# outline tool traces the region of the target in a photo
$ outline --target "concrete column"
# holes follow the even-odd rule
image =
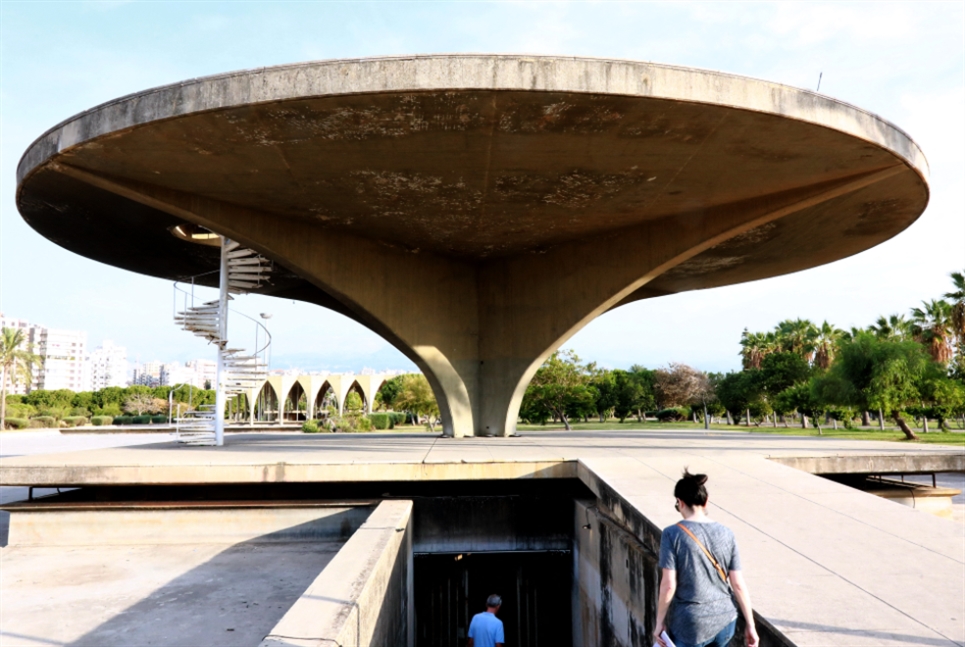
[[[286,218],[156,187],[118,182],[80,171],[86,181],[210,229],[244,244],[311,282],[319,291],[317,297],[305,296],[304,300],[330,304],[334,298],[343,312],[391,342],[421,369],[432,387],[439,405],[446,436],[513,435],[522,397],[529,380],[547,356],[598,315],[629,301],[653,296],[646,287],[649,282],[724,242],[802,210],[864,188],[902,171],[897,167],[741,202],[702,208],[538,250],[484,260],[460,259],[393,247],[318,225],[310,219]],[[707,270],[697,265],[698,274],[713,271],[713,258]],[[338,411],[345,409],[343,393]]]

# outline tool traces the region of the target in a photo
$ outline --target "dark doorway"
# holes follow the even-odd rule
[[[572,555],[568,552],[555,551],[551,552],[483,553],[415,555],[414,582],[417,647],[462,647],[466,645],[468,628],[473,615],[486,610],[486,598],[495,592],[504,598],[498,617],[503,621],[507,647],[565,647],[572,644],[571,605]]]

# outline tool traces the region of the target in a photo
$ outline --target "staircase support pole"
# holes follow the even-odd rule
[[[219,333],[217,347],[218,347],[216,381],[216,400],[214,424],[215,428],[215,444],[221,447],[224,443],[224,417],[226,401],[224,356],[224,352],[227,342],[228,289],[228,278],[227,247],[230,242],[228,238],[222,237],[220,272],[220,286],[218,320]]]

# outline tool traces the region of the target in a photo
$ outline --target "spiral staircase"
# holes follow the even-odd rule
[[[175,418],[178,442],[190,445],[223,445],[224,412],[231,402],[258,387],[268,377],[266,357],[271,338],[266,329],[260,322],[228,308],[235,295],[245,294],[260,287],[267,282],[271,269],[270,261],[234,241],[222,237],[221,244],[220,289],[218,300],[202,301],[194,295],[195,280],[202,275],[174,283],[176,304],[180,296],[184,304],[183,310],[175,312],[174,321],[183,329],[217,346],[216,404],[202,405]],[[251,354],[242,348],[229,346],[228,333],[228,319],[229,311],[252,321],[264,333],[265,345],[259,348],[256,333],[256,350]]]

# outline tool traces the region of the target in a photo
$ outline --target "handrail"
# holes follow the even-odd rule
[[[270,346],[272,338],[270,332],[266,326],[262,323],[250,316],[229,306],[229,311],[239,315],[253,322],[264,334],[266,338],[265,344],[255,350],[254,354],[257,355],[267,351]],[[191,281],[192,290],[189,292],[181,287],[185,280],[174,281],[172,285],[175,291],[180,292],[190,299],[190,306],[185,299],[185,309],[195,306],[195,301],[201,298],[193,293],[194,279],[200,276],[214,272],[208,272],[190,277]],[[177,297],[176,293],[174,296],[173,314],[178,314]]]

